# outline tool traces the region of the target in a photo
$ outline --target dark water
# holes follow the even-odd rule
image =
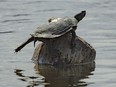
[[[33,86],[40,87],[115,87],[116,85],[116,9],[116,0],[61,0],[9,0],[0,0],[0,87],[35,87]],[[51,17],[57,17],[72,16],[77,13],[78,13],[83,10],[87,10],[87,14],[85,18],[78,24],[78,28],[77,33],[80,37],[82,37],[91,44],[96,49],[97,53],[95,64],[94,63],[86,65],[80,66],[82,65],[76,66],[61,67],[45,66],[39,66],[34,64],[31,60],[32,55],[34,50],[33,43],[30,44],[23,49],[20,53],[16,54],[14,54],[14,48],[15,48],[22,42],[27,38],[28,38],[30,33],[34,31],[38,25],[40,25],[47,22],[47,20]]]

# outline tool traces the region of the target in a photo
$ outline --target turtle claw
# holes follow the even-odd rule
[[[34,40],[34,46],[35,48],[36,41],[38,40]]]

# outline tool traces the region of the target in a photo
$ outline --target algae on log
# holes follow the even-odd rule
[[[52,64],[52,65],[56,64],[60,65],[58,64],[75,64],[86,63],[91,62],[95,60],[96,52],[94,48],[88,43],[83,39],[78,36],[77,35],[74,41],[75,45],[73,49],[71,49],[71,40],[72,36],[70,33],[66,34],[60,37],[53,39],[47,40],[46,43],[37,44],[39,45],[37,46],[33,55],[32,61],[33,60],[39,64]]]

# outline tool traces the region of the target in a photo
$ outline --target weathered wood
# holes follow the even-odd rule
[[[71,33],[67,33],[69,34],[66,34],[58,38],[54,39],[47,40],[46,43],[37,44],[39,45],[37,46],[33,55],[33,58],[32,59],[38,63],[41,64],[53,64],[51,65],[58,64],[77,64],[90,62],[94,61],[96,54],[96,52],[94,48],[88,43],[83,39],[77,36],[76,37],[74,41],[75,45],[72,50],[71,47],[71,40],[72,36]]]

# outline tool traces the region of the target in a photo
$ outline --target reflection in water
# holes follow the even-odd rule
[[[88,75],[92,75],[91,72],[94,71],[95,67],[95,63],[93,63],[95,62],[83,65],[73,65],[61,66],[57,66],[53,67],[55,66],[45,65],[36,65],[35,67],[36,71],[40,72],[38,73],[45,77],[45,81],[48,83],[51,83],[48,85],[45,86],[47,87],[69,87],[67,86],[74,87],[72,86],[76,87],[79,86],[77,87],[82,86],[86,86],[87,84],[86,82],[80,81],[81,79],[88,78]]]
[[[34,67],[39,76],[37,77],[38,76],[29,76],[23,75],[23,73],[24,71],[19,69],[15,69],[15,73],[18,77],[19,80],[23,81],[28,83],[28,86],[26,87],[32,87],[36,86],[41,87],[69,87],[67,86],[72,87],[80,87],[84,86],[83,87],[87,86],[87,83],[83,81],[80,81],[81,79],[88,78],[89,75],[94,75],[90,72],[94,71],[95,67],[95,63],[93,61],[92,63],[81,65],[71,65],[59,66],[43,65],[35,65],[35,67]],[[41,75],[45,77],[46,78],[39,77]]]
[[[40,77],[33,76],[29,76],[23,75],[23,70],[17,69],[16,68],[14,72],[19,78],[18,79],[20,80],[28,83],[27,87],[35,87],[33,86],[44,85],[42,84],[46,85],[43,83],[45,81],[44,78],[37,79]]]

